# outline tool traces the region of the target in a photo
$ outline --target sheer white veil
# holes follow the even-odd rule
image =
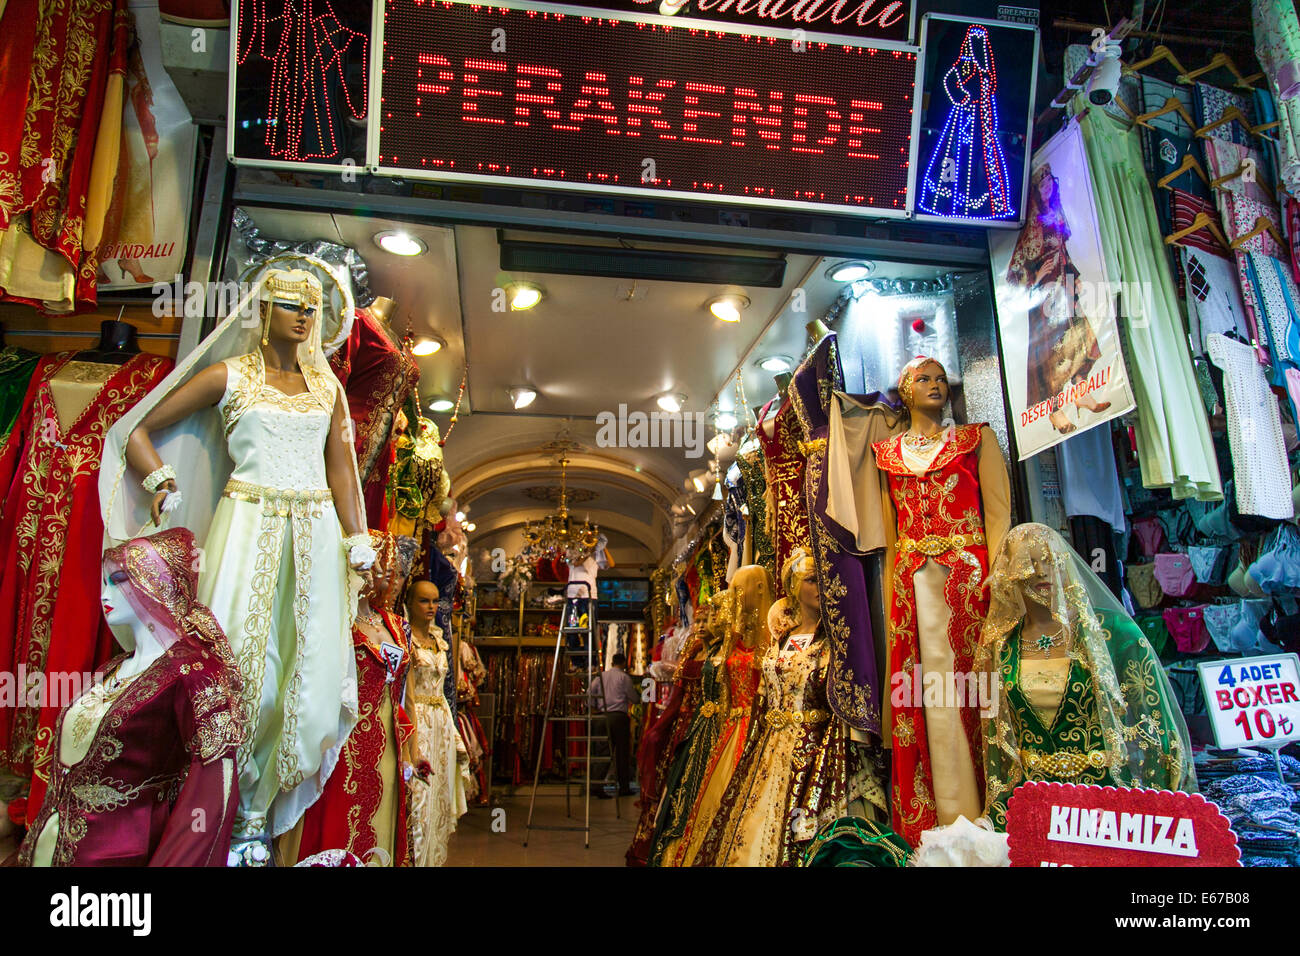
[[[105,440],[99,483],[106,547],[158,530],[150,524],[151,496],[139,485],[143,476],[129,474],[125,458],[127,439],[136,426],[165,398],[208,367],[229,358],[255,353],[260,370],[261,303],[268,274],[303,269],[319,278],[322,288],[322,306],[309,340],[298,346],[298,361],[310,390],[332,410],[335,394],[343,406],[345,426],[350,428],[351,420],[345,391],[330,368],[327,356],[345,340],[355,308],[347,276],[316,257],[289,254],[272,258],[249,269],[239,283],[240,299],[231,312],[193,352],[181,358],[172,372],[111,428]],[[222,414],[212,405],[171,426],[153,431],[151,438],[163,462],[175,469],[183,504],[164,518],[164,525],[189,527],[198,542],[204,543],[218,500],[234,467],[226,448]],[[355,473],[357,468],[350,435],[346,438]],[[357,472],[358,501],[362,483]],[[329,336],[322,346],[322,334]]]

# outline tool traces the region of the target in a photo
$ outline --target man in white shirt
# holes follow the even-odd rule
[[[626,672],[626,657],[622,653],[614,655],[611,668],[603,671],[593,679],[589,687],[589,700],[593,713],[604,713],[607,722],[619,786],[619,793],[624,796],[631,795],[630,781],[630,706],[638,700],[637,688],[633,680]]]

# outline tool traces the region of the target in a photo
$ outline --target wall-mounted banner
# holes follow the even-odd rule
[[[1025,227],[1018,232],[989,231],[989,242],[1005,381],[1021,461],[1080,432],[1132,411],[1135,405],[1121,347],[1117,323],[1118,284],[1108,282],[1081,134],[1073,122],[1042,146],[1033,157]]]
[[[1144,867],[1240,866],[1237,838],[1219,807],[1198,794],[1149,789],[1137,789],[1031,781],[1015,789],[1007,805],[1008,849],[1012,866],[1121,866]]]
[[[137,0],[129,5],[135,21],[135,42],[129,51],[123,93],[123,115],[116,175],[97,250],[100,291],[152,286],[157,279],[170,280],[182,271],[185,260],[194,173],[197,132],[186,106],[161,62],[161,42],[156,0]]]

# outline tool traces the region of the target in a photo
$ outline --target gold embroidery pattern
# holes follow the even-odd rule
[[[294,503],[292,519],[295,571],[295,595],[293,609],[296,632],[296,645],[292,674],[285,692],[282,735],[276,761],[282,789],[291,790],[305,779],[298,753],[298,716],[306,649],[312,566],[312,513],[309,509],[310,502],[299,501]]]
[[[244,685],[243,712],[255,726],[260,724],[260,706],[265,676],[267,646],[272,627],[273,591],[283,546],[284,523],[271,513],[264,510],[261,519],[248,607],[238,638],[239,646],[237,666]],[[255,742],[255,734],[251,732],[240,748],[238,762],[241,773],[251,759]]]

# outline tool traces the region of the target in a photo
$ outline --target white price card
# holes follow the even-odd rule
[[[1300,739],[1300,670],[1296,653],[1204,662],[1197,665],[1207,706],[1212,722],[1217,746],[1226,749],[1245,747],[1278,748],[1293,740]]]

